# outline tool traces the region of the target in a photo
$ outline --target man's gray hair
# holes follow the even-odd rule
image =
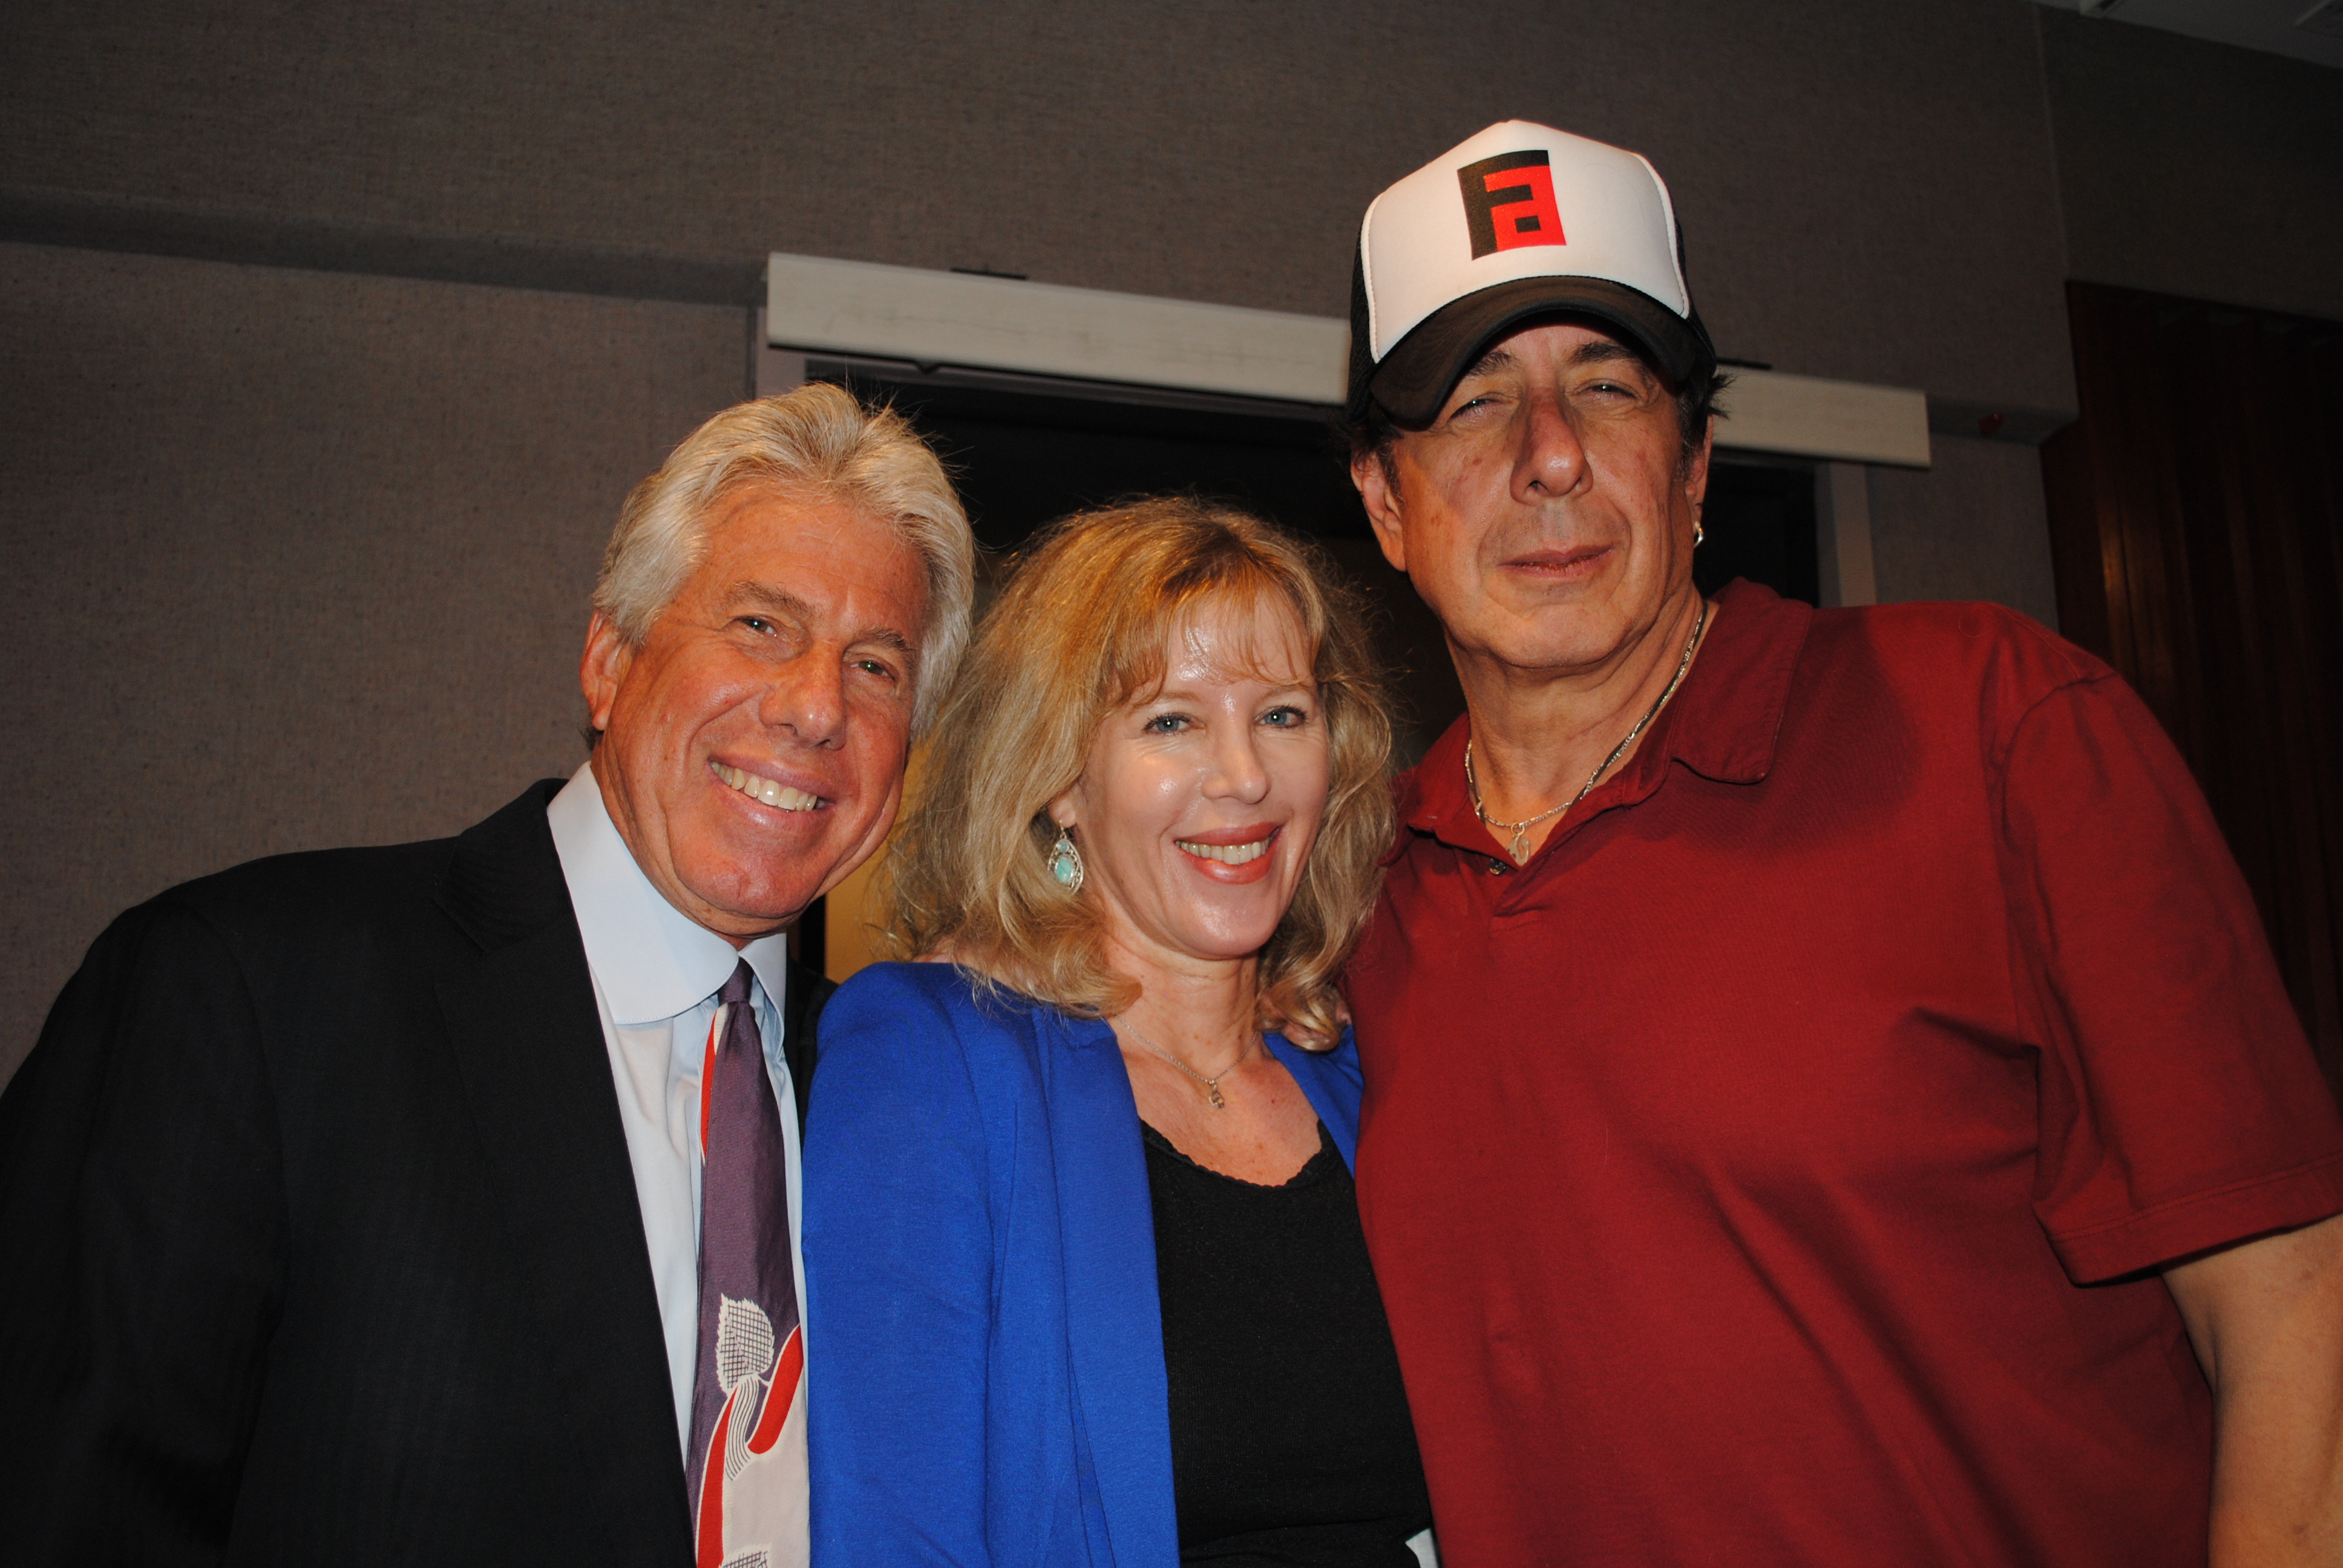
[[[737,405],[708,420],[629,494],[604,557],[592,603],[628,644],[639,646],[705,557],[707,532],[724,500],[750,489],[804,494],[867,511],[891,527],[925,563],[929,603],[915,669],[914,738],[924,732],[957,667],[970,632],[974,542],[962,508],[940,460],[907,422],[890,409],[868,410],[836,385],[811,382],[789,393]]]

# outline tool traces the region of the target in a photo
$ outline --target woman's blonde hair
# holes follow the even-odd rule
[[[960,675],[938,716],[920,800],[895,836],[879,880],[889,946],[902,958],[943,952],[995,983],[1083,1016],[1111,1017],[1137,1000],[1139,984],[1111,967],[1095,908],[1058,884],[1046,866],[1058,829],[1047,814],[1050,802],[1078,781],[1101,724],[1114,711],[1160,687],[1172,629],[1211,598],[1287,604],[1299,620],[1329,739],[1330,787],[1325,816],[1291,907],[1259,957],[1259,1021],[1305,1045],[1329,1046],[1337,1036],[1335,981],[1371,911],[1394,824],[1387,779],[1392,730],[1361,607],[1315,548],[1242,511],[1186,498],[1157,498],[1070,517],[1039,538],[977,630]]]

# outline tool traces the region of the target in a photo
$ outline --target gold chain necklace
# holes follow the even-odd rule
[[[1239,1069],[1250,1059],[1259,1037],[1255,1035],[1242,1046],[1237,1058],[1218,1074],[1209,1077],[1200,1073],[1158,1046],[1125,1019],[1122,1023],[1145,1049],[1203,1086],[1210,1104],[1215,1111],[1225,1109],[1226,1102],[1219,1088],[1219,1081]]]
[[[1571,809],[1589,794],[1604,773],[1645,729],[1677,689],[1684,676],[1709,615],[1710,605],[1704,599],[1698,618],[1670,682],[1636,725],[1597,767],[1579,791],[1568,801],[1515,823],[1491,819],[1483,805],[1473,768],[1472,741],[1469,736],[1464,753],[1464,766],[1472,804],[1480,821],[1490,829],[1503,829],[1511,834],[1509,849],[1517,865],[1525,864],[1528,858],[1527,830],[1535,824]]]

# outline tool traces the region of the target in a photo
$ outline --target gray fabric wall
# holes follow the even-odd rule
[[[1875,571],[1881,603],[1926,599],[1988,599],[2012,607],[2050,626],[2056,626],[2056,597],[2047,545],[2047,519],[2037,451],[2021,443],[1962,437],[1939,432],[1932,437],[1933,466],[1928,471],[1874,467],[1868,475]]]
[[[925,266],[987,266],[1054,282],[1341,316],[1358,217],[1375,190],[1498,116],[1537,117],[1645,151],[1671,179],[1688,233],[1695,288],[1725,352],[1795,370],[2055,407],[2072,401],[2058,288],[2064,271],[2033,6],[2023,0],[1816,0],[1770,7],[1697,0],[1498,0],[1472,7],[1400,3],[1073,3],[769,5],[730,0],[552,8],[509,0],[423,0],[394,7],[325,6],[259,0],[18,1],[1,27],[0,188],[264,218],[746,260],[779,249]]]
[[[2070,274],[2332,310],[2335,206],[2277,232],[2237,191],[2239,166],[2299,196],[2333,185],[2333,76],[2215,46],[2062,18],[2024,0],[1824,0],[1765,8],[1707,0],[1499,0],[1473,9],[1395,4],[778,5],[733,0],[566,7],[485,0],[350,8],[265,0],[19,0],[0,15],[0,552],[16,596],[0,725],[18,761],[0,912],[0,1076],[12,1070],[77,955],[113,911],[177,879],[262,852],[449,831],[578,757],[573,665],[594,559],[624,491],[677,437],[745,389],[748,310],[766,250],[1024,272],[1046,281],[1340,315],[1357,216],[1374,190],[1497,116],[1537,117],[1646,151],[1671,179],[1697,291],[1724,352],[1791,371],[1920,387],[1943,403],[2062,415],[2074,402],[2060,287]],[[2031,447],[1946,436],[1933,472],[1874,475],[1879,587],[1890,598],[1993,596],[2049,618],[2048,560]],[[2180,181],[2203,210],[2241,214],[2255,240],[2227,248],[2162,232],[2152,194]],[[2157,129],[2175,70],[2197,85],[2183,133]]]
[[[624,491],[701,418],[742,395],[745,313],[729,308],[631,302],[0,245],[0,382],[9,388],[0,463],[10,614],[0,626],[0,732],[9,741],[11,809],[0,814],[0,1073],[12,1070],[81,952],[116,911],[176,881],[262,853],[447,834],[505,802],[531,779],[572,769],[583,755],[576,665],[594,566]]]

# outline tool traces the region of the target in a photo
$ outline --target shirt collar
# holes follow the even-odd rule
[[[1594,790],[1573,819],[1580,822],[1610,807],[1634,804],[1656,790],[1671,760],[1717,782],[1755,783],[1770,772],[1791,683],[1815,612],[1811,607],[1738,579],[1718,594],[1710,628],[1684,685],[1653,725],[1630,763]],[[1403,826],[1475,853],[1496,855],[1500,847],[1473,809],[1462,767],[1470,718],[1460,718],[1429,749],[1419,765],[1397,780],[1397,808]],[[1403,853],[1408,837],[1401,834],[1385,864]]]
[[[589,965],[618,1025],[637,1028],[690,1011],[719,989],[745,957],[774,1008],[781,1007],[787,976],[787,937],[778,932],[737,950],[722,937],[697,924],[675,908],[644,874],[608,812],[589,762],[581,766],[546,809]]]

